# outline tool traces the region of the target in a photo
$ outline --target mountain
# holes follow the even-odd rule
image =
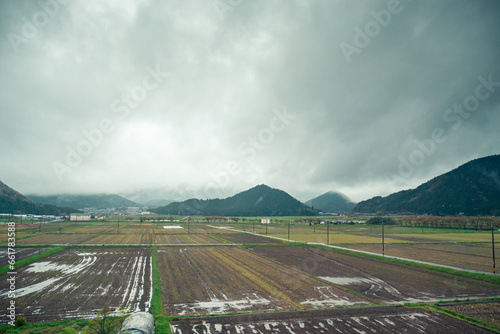
[[[223,216],[306,216],[318,214],[318,211],[311,208],[302,203],[283,191],[271,188],[265,185],[260,185],[225,199],[214,199],[206,200],[192,199],[182,202],[175,202],[152,211],[156,213],[161,214],[184,215]]]
[[[54,205],[47,205],[36,203],[8,186],[0,181],[0,213],[25,214],[50,215],[61,215],[68,214],[72,212],[79,212],[78,210],[66,207],[58,207]]]
[[[87,208],[100,208],[98,209],[121,207],[142,207],[142,205],[115,194],[96,194],[94,195],[52,195],[48,196],[34,195],[27,195],[30,199],[39,203],[61,206],[68,206],[80,209]]]
[[[118,194],[123,197],[148,207],[156,207],[165,206],[175,201],[180,201],[189,198],[196,197],[195,193],[187,190],[181,191],[175,189],[167,188],[148,188],[150,189],[130,190],[126,191]]]
[[[469,216],[478,215],[500,215],[500,155],[494,155],[471,161],[449,172],[435,178],[413,189],[398,192],[385,197],[376,197],[359,203],[352,211],[363,213],[406,213],[442,215],[454,215],[462,213]]]
[[[356,205],[356,203],[351,202],[349,198],[342,194],[338,192],[331,191],[326,193],[308,201],[305,204],[326,213],[336,213],[351,212]]]

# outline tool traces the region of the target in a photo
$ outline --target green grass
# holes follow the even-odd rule
[[[26,265],[28,265],[34,262],[53,254],[63,250],[66,247],[55,247],[27,258],[17,261],[16,260],[15,267],[16,269]],[[6,274],[7,272],[11,271],[9,267],[9,265],[7,265],[0,268],[0,275]]]
[[[162,333],[171,334],[170,325],[170,318],[165,316],[165,312],[162,301],[161,292],[160,276],[158,266],[155,248],[154,246],[151,247],[152,251],[153,275],[153,295],[151,305],[152,313],[155,319],[156,333]]]
[[[221,242],[225,244],[234,244],[234,243],[227,240],[217,235],[213,234],[209,234],[206,236],[209,236],[211,238]]]
[[[80,333],[88,324],[89,320],[64,320],[66,321],[47,322],[29,323],[21,327],[17,327],[8,325],[4,325],[0,326],[0,333],[4,333],[2,332],[5,331],[5,333],[34,334],[42,334],[69,333]]]
[[[457,319],[467,322],[476,326],[490,330],[496,333],[500,333],[498,326],[486,322],[479,319],[475,318],[462,314],[456,312],[451,310],[446,309],[441,307],[436,304],[435,304],[431,307],[434,311],[442,313]]]

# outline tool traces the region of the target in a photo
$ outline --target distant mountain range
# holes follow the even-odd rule
[[[500,215],[500,155],[494,155],[471,161],[449,172],[435,178],[414,189],[397,192],[386,197],[376,197],[359,203],[352,211],[362,213],[412,213],[417,214],[450,215],[463,214],[471,216],[480,215]]]
[[[225,199],[212,199],[208,200],[192,199],[181,202],[175,202],[163,207],[153,210],[153,212],[160,214],[185,215],[224,216],[304,216],[317,215],[319,212],[302,203],[285,192],[281,190],[271,188],[265,185],[260,185]]]
[[[27,195],[28,198],[38,203],[72,207],[79,209],[90,208],[96,208],[100,209],[122,207],[142,207],[143,205],[137,203],[115,194],[105,194],[83,195],[50,195],[46,196],[38,195]]]
[[[305,204],[321,211],[325,213],[342,213],[351,212],[356,205],[356,203],[354,203],[346,196],[338,192],[331,191],[326,193],[308,201]]]
[[[153,208],[167,205],[173,202],[183,200],[187,198],[191,198],[196,197],[193,191],[189,191],[187,190],[181,191],[178,189],[166,188],[158,188],[138,189],[130,190],[118,193],[123,197],[133,201],[147,207]]]
[[[72,207],[60,207],[53,205],[49,205],[37,203],[21,194],[0,181],[0,213],[23,214],[50,215],[64,215],[73,212],[80,212]]]

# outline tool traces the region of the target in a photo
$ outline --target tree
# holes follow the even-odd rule
[[[367,224],[380,225],[395,225],[398,223],[393,218],[387,217],[383,217],[377,216],[371,218],[366,222]]]
[[[111,312],[109,304],[105,304],[98,314],[96,319],[92,320],[89,324],[88,331],[87,329],[86,333],[99,334],[107,334],[111,333],[112,323],[110,318]]]

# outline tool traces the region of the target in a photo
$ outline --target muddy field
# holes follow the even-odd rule
[[[252,247],[253,252],[284,264],[298,269],[337,285],[351,289],[377,301],[389,303],[421,302],[447,299],[479,297],[484,298],[500,296],[500,290],[498,285],[468,279],[460,277],[419,268],[413,267],[342,253],[337,251],[305,246],[297,247],[264,247]]]
[[[86,240],[78,242],[81,244],[107,245],[119,245],[136,244],[146,245],[151,244],[151,234],[145,234],[141,235],[137,234],[104,234],[102,235],[98,235]]]
[[[19,245],[64,245],[77,244],[85,241],[95,237],[95,235],[89,234],[43,234],[39,235],[24,239],[20,239],[15,242]]]
[[[179,315],[216,314],[236,312],[311,308],[369,304],[369,301],[348,291],[295,270],[260,257],[238,248],[230,247],[194,247],[157,249],[157,256],[161,279],[162,298],[167,315]]]
[[[181,245],[194,244],[192,245],[201,244],[221,244],[222,242],[208,236],[200,234],[155,234],[155,244],[162,245],[170,245],[174,244]]]
[[[260,244],[271,243],[276,244],[281,243],[284,241],[277,239],[269,238],[252,234],[244,233],[239,233],[237,234],[229,234],[221,236],[224,239],[233,243],[244,244]]]
[[[474,318],[478,319],[492,325],[498,329],[500,329],[500,301],[496,300],[497,301],[475,302],[468,302],[456,303],[440,304],[440,306],[444,308],[455,312],[461,314]]]
[[[422,309],[395,307],[375,307],[373,308],[335,309],[276,313],[272,314],[257,314],[215,317],[175,319],[171,324],[172,334],[179,334],[206,333],[204,334],[241,333],[261,334],[270,333],[297,334],[308,333],[420,333],[452,334],[461,333],[489,333],[491,332],[439,313],[431,312]]]
[[[18,261],[31,256],[35,255],[44,251],[48,250],[50,248],[15,248],[15,257],[16,261]],[[4,249],[0,249],[0,267],[4,266],[8,264],[8,249],[6,248],[2,248]]]
[[[75,318],[86,318],[95,316],[107,302],[113,313],[118,314],[123,310],[128,311],[149,310],[152,296],[151,286],[151,249],[134,248],[124,249],[100,249],[67,249],[19,269],[16,282],[16,310],[19,315],[25,315],[29,322]],[[7,293],[8,283],[3,279],[0,283],[0,308],[5,309],[8,304]]]
[[[491,246],[479,245],[443,244],[427,244],[397,245],[392,244],[385,247],[385,254],[388,255],[412,259],[461,268],[482,271],[491,272],[492,268],[492,253]],[[372,252],[381,254],[382,250],[381,245],[349,245],[348,248]],[[500,249],[496,249],[498,250],[500,255]]]

